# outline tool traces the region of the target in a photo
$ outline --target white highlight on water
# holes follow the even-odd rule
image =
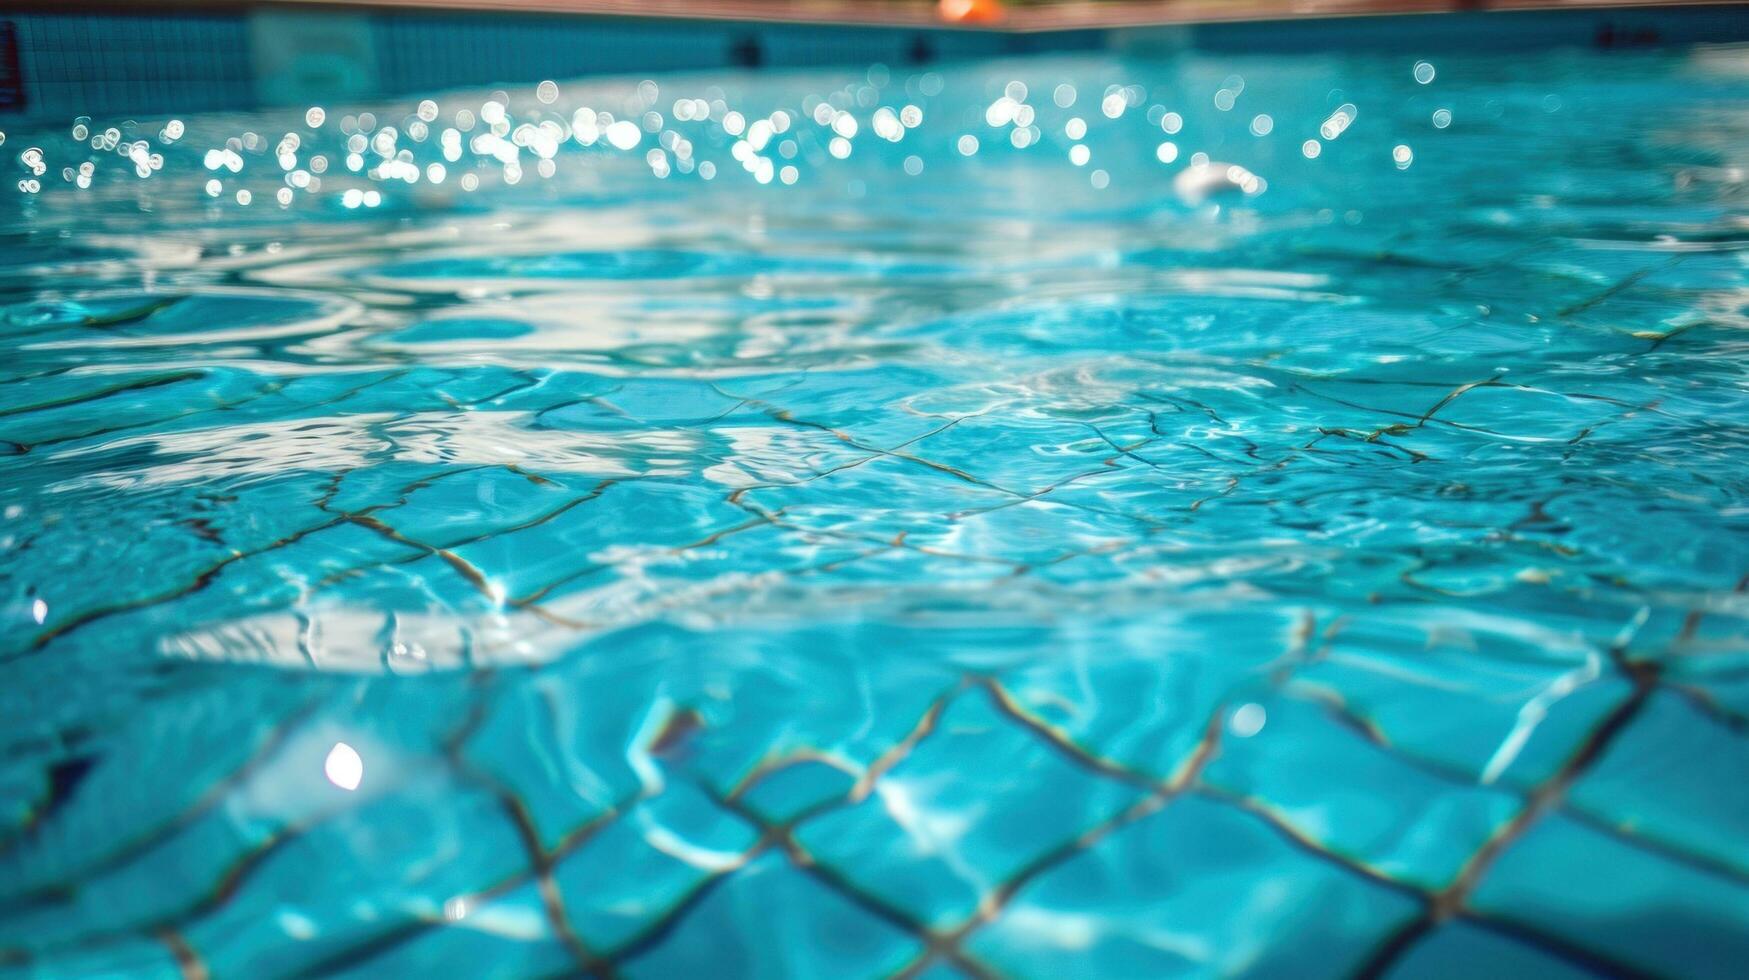
[[[338,788],[348,791],[355,791],[361,784],[364,772],[364,765],[361,757],[356,750],[345,742],[336,742],[324,760],[324,773],[327,779]]]

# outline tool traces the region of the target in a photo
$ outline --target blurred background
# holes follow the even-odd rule
[[[1028,52],[1220,50],[1283,51],[1390,48],[1409,30],[1425,51],[1547,47],[1553,44],[1623,47],[1733,40],[1749,34],[1739,8],[1729,5],[1563,0],[1078,0],[374,0],[300,0],[272,3],[202,0],[154,4],[60,0],[6,4],[0,11],[0,120],[60,120],[77,114],[248,109],[323,100],[396,96],[439,89],[634,72],[882,63],[896,66]]]

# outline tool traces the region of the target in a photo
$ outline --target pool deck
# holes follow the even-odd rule
[[[939,27],[1019,33],[1030,33],[1186,24],[1419,14],[1602,9],[1726,5],[1736,0],[1333,0],[1115,0],[1012,4],[998,22],[955,23],[940,17],[934,3],[885,0],[281,0],[290,4],[335,8],[353,8],[480,11],[870,26]],[[208,0],[214,6],[237,6],[236,0]]]

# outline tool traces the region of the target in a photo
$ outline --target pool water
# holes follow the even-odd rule
[[[617,975],[635,976],[1737,975],[1749,946],[1749,81],[1749,49],[1720,47],[1647,52],[1234,56],[1174,53],[600,82],[369,106],[124,121],[7,135],[13,176],[38,182],[0,192],[0,972],[8,976]]]

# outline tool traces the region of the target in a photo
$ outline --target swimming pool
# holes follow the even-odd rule
[[[744,976],[1563,975],[1616,972],[1728,977],[1749,952],[1749,654],[1745,167],[1749,167],[1749,50],[1722,46],[1634,52],[1105,55],[604,81],[295,112],[92,121],[6,137],[5,237],[0,254],[0,611],[0,972],[51,975],[599,974]]]

